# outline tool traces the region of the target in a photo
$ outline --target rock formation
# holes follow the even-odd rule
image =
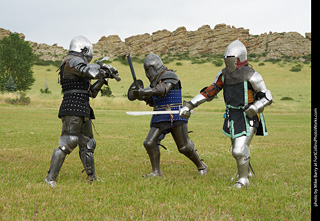
[[[124,54],[125,52],[129,52],[134,55],[144,55],[151,52],[159,54],[168,52],[177,53],[189,52],[192,55],[198,55],[204,53],[223,54],[228,44],[237,39],[241,40],[247,47],[248,53],[265,54],[266,59],[272,58],[275,59],[285,56],[299,58],[306,55],[311,54],[311,34],[307,33],[305,38],[297,32],[279,33],[274,33],[270,32],[259,35],[250,35],[249,29],[239,28],[223,24],[218,24],[212,30],[209,25],[205,25],[194,31],[187,31],[185,27],[178,27],[175,31],[171,32],[165,29],[148,34],[137,35],[126,38],[124,42],[117,36],[113,35],[107,37],[103,37],[94,45],[96,56],[100,57],[107,56],[115,56]]]
[[[296,32],[275,33],[271,32],[258,35],[250,35],[249,29],[239,28],[223,24],[218,24],[212,29],[209,25],[205,25],[194,31],[187,31],[185,27],[178,27],[175,31],[171,32],[165,29],[154,32],[151,34],[146,33],[129,37],[122,41],[118,35],[102,36],[98,42],[94,46],[94,54],[95,58],[100,58],[106,56],[113,58],[129,52],[133,55],[144,55],[152,52],[158,54],[171,52],[172,53],[179,53],[188,52],[192,55],[197,55],[205,53],[219,54],[223,54],[228,44],[237,39],[241,40],[247,47],[248,53],[263,54],[264,59],[277,59],[285,56],[299,58],[311,54],[311,33],[306,33],[306,38]],[[52,46],[30,42],[35,54],[44,60],[62,60],[66,54],[67,50],[54,44]],[[0,28],[0,40],[11,32]]]

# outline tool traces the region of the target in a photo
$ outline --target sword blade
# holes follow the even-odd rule
[[[179,114],[179,113],[178,109],[177,111],[132,111],[126,112],[126,114],[134,116],[152,115],[167,114]]]

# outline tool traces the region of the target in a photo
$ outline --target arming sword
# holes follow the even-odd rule
[[[123,59],[126,57],[128,61],[128,63],[130,67],[131,73],[133,78],[134,84],[136,87],[137,88],[139,88],[140,87],[138,83],[137,82],[137,81],[135,73],[132,62],[130,55],[130,53],[126,53],[128,54],[123,55]]]
[[[134,116],[152,115],[167,114],[179,114],[179,110],[174,110],[172,111],[132,111],[126,112],[126,114]],[[195,112],[192,109],[190,112],[191,114]]]

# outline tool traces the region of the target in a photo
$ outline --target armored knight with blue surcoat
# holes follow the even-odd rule
[[[149,54],[144,61],[144,67],[146,75],[150,82],[150,86],[143,88],[143,83],[137,88],[134,84],[129,88],[128,97],[131,101],[136,99],[145,101],[148,104],[154,108],[154,111],[166,111],[178,110],[182,106],[181,87],[181,83],[179,77],[173,70],[169,70],[163,63],[160,57],[155,54]],[[190,139],[188,135],[187,119],[180,117],[179,114],[161,114],[157,115],[153,115],[150,124],[150,130],[144,142],[144,146],[149,156],[152,168],[152,172],[144,176],[147,178],[150,177],[161,176],[162,174],[160,167],[160,155],[159,144],[166,134],[171,133],[178,148],[179,152],[183,154],[191,160],[197,166],[198,175],[202,175],[207,173],[207,166],[200,158],[194,147],[194,143]]]

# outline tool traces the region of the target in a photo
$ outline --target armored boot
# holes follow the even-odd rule
[[[249,158],[245,163],[241,165],[240,166],[238,162],[237,161],[238,165],[238,170],[239,178],[236,182],[234,186],[234,187],[239,188],[245,187],[249,186],[249,169],[250,171],[249,164],[250,163]]]
[[[187,157],[196,165],[198,172],[197,174],[199,175],[203,175],[207,174],[207,166],[200,158],[197,152],[197,150],[193,149],[192,151],[184,153],[183,154]]]
[[[152,172],[143,176],[146,178],[160,176],[162,176],[162,173],[160,169],[160,152],[159,148],[150,148],[152,149],[148,149],[147,152],[148,153],[152,168]]]
[[[56,185],[56,180],[59,172],[62,166],[64,161],[67,154],[60,149],[61,148],[56,148],[53,152],[50,168],[44,181],[49,184],[53,187]]]

